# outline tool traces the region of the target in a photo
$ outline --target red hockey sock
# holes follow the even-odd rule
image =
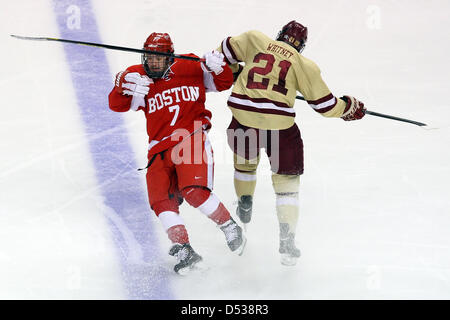
[[[189,243],[189,239],[187,231],[184,225],[177,225],[170,227],[167,231],[168,237],[172,242],[173,243],[178,243],[182,244]]]
[[[208,217],[216,223],[220,225],[224,223],[230,219],[230,214],[229,212],[221,202],[218,207],[212,214],[208,215]]]
[[[229,212],[216,196],[207,189],[199,187],[193,187],[183,188],[182,194],[185,199],[189,204],[198,209],[212,220],[218,224],[222,224],[230,219],[230,214]]]

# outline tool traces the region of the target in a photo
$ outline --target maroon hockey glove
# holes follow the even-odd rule
[[[340,98],[346,102],[346,106],[343,114],[341,118],[346,121],[358,120],[364,117],[366,109],[363,103],[355,98],[350,96],[342,96],[344,97]]]

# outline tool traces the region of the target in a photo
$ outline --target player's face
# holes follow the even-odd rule
[[[147,54],[147,64],[150,70],[154,72],[163,72],[166,67],[167,57],[158,55]]]

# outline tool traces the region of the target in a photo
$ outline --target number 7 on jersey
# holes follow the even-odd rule
[[[168,108],[171,113],[175,111],[175,113],[172,120],[170,124],[170,126],[174,126],[178,117],[180,108],[179,105],[173,105]]]

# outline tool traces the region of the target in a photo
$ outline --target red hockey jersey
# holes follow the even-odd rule
[[[232,86],[233,78],[231,69],[225,64],[224,71],[217,75],[213,73],[203,71],[200,62],[181,59],[176,59],[171,66],[167,77],[163,79],[153,79],[149,92],[144,99],[133,96],[120,94],[115,86],[109,94],[109,106],[111,110],[118,112],[125,112],[131,110],[141,110],[145,112],[147,123],[147,131],[149,138],[149,156],[165,150],[181,141],[181,135],[194,132],[194,124],[209,128],[211,124],[211,112],[205,108],[206,92],[227,90]],[[142,75],[146,74],[142,64],[131,66],[126,69],[131,72],[137,72]],[[186,56],[197,56],[190,54]]]

